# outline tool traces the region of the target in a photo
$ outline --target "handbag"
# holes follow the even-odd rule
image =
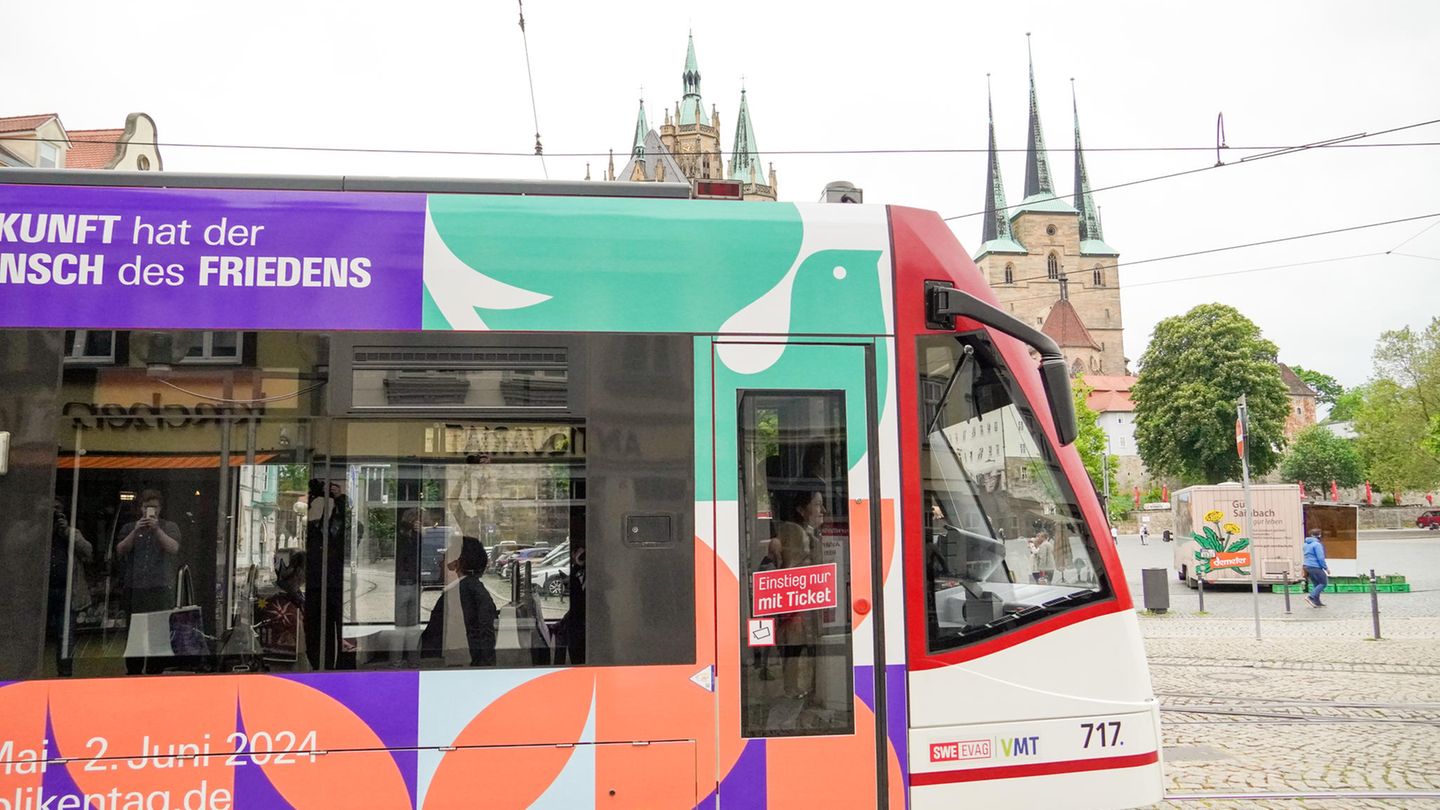
[[[182,566],[177,574],[176,593],[176,605],[174,609],[131,614],[124,657],[131,658],[189,656],[207,655],[210,651],[208,638],[204,633],[202,609],[194,603],[193,584],[188,566]]]

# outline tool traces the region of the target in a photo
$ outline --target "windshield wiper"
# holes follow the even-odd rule
[[[944,414],[944,405],[947,401],[956,383],[971,361],[974,353],[973,346],[962,344],[962,358],[947,382],[945,387],[937,403],[936,411],[925,432],[927,436],[935,432],[936,428]]]

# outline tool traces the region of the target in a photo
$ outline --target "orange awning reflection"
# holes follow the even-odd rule
[[[80,465],[83,470],[109,469],[219,469],[221,457],[217,454],[182,455],[156,454],[130,455],[85,455]],[[75,468],[75,456],[63,455],[58,458],[57,469],[70,470]],[[259,453],[254,456],[254,464],[264,464],[275,458],[278,453]],[[243,453],[229,456],[230,467],[238,467],[246,463],[246,457]]]

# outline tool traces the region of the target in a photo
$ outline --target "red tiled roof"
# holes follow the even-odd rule
[[[1280,362],[1279,366],[1282,377],[1288,387],[1290,397],[1317,397],[1316,392],[1286,364]]]
[[[1090,409],[1099,413],[1120,411],[1125,412],[1132,412],[1136,409],[1128,391],[1096,390],[1090,393],[1087,398],[1087,405]]]
[[[1051,309],[1041,331],[1055,340],[1060,347],[1085,347],[1099,351],[1100,347],[1084,324],[1068,299],[1061,299]]]
[[[5,133],[31,131],[52,118],[58,118],[57,114],[51,114],[5,117],[0,117],[0,133]]]
[[[75,130],[68,133],[71,139],[71,148],[67,151],[65,163],[67,168],[80,169],[105,169],[117,153],[119,142],[124,133],[124,129],[97,129],[95,130]]]

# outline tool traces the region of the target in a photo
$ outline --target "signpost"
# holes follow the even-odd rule
[[[1259,598],[1259,548],[1253,543],[1253,537],[1250,479],[1246,449],[1246,443],[1248,432],[1248,410],[1246,395],[1242,394],[1237,407],[1236,434],[1237,451],[1242,465],[1242,483],[1244,507],[1243,522],[1244,537],[1251,540],[1251,577],[1255,635],[1257,641],[1261,640],[1261,632]],[[1288,578],[1285,585],[1288,589]]]

